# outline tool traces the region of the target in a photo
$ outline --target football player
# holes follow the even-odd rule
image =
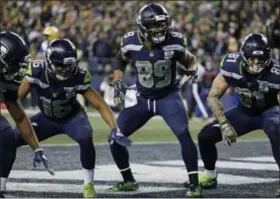
[[[40,148],[38,140],[36,136],[29,120],[24,111],[18,98],[17,93],[20,81],[21,81],[31,59],[27,46],[25,42],[20,36],[13,32],[0,32],[0,67],[0,101],[5,103],[9,112],[14,120],[17,126],[22,137],[25,141],[35,152],[35,156],[33,162],[34,167],[40,162],[51,174],[54,174],[54,170],[50,165],[47,159],[44,155],[44,151]],[[0,118],[0,176],[12,168],[7,164],[11,159],[10,149],[12,141],[10,138],[14,135],[14,131],[8,122],[1,113]],[[1,185],[0,187],[0,194],[3,198],[2,192]]]
[[[41,112],[32,116],[30,119],[37,135],[40,141],[62,133],[65,133],[79,144],[80,148],[80,158],[84,173],[83,196],[87,198],[94,198],[96,195],[93,182],[94,177],[95,157],[95,150],[92,138],[92,129],[88,117],[76,99],[77,92],[82,94],[100,113],[105,122],[111,127],[111,140],[117,142],[126,146],[130,144],[129,139],[125,138],[119,131],[115,118],[111,110],[97,91],[92,88],[90,82],[91,78],[90,74],[87,70],[83,70],[78,67],[78,63],[76,47],[71,41],[64,39],[59,39],[51,42],[47,49],[44,61],[33,61],[24,79],[22,81],[18,93],[20,100],[24,99],[30,91],[31,88],[35,88],[38,95],[38,103]],[[26,144],[26,143],[16,130],[13,143],[13,158],[15,158],[16,148]],[[8,171],[5,177],[8,177],[9,173]],[[12,167],[13,161],[10,162]]]
[[[115,93],[114,95],[115,101],[119,103],[123,101],[125,91],[122,82],[122,78],[127,64],[130,60],[137,71],[137,92],[132,90],[127,90],[125,94],[128,100],[124,100],[124,108],[118,117],[117,122],[120,129],[125,136],[129,136],[141,127],[154,116],[158,115],[162,117],[171,129],[180,142],[183,160],[186,166],[191,184],[190,188],[186,194],[189,197],[201,197],[201,190],[198,184],[198,168],[197,149],[191,137],[188,127],[188,120],[185,108],[179,92],[178,83],[176,80],[176,61],[180,62],[185,68],[185,73],[193,80],[196,76],[197,65],[196,59],[186,48],[186,39],[179,33],[171,31],[171,20],[166,10],[163,6],[154,3],[144,6],[139,12],[137,22],[140,31],[128,32],[123,36],[121,44],[121,49],[118,53],[115,60],[114,80],[113,83]],[[133,191],[138,189],[138,185],[132,173],[129,163],[129,155],[126,148],[114,142],[110,148],[114,159],[122,175],[124,181],[108,189],[111,191]]]
[[[217,185],[217,174],[215,168],[215,164],[217,160],[217,151],[215,144],[223,140],[230,145],[236,142],[237,137],[241,136],[257,129],[263,129],[270,140],[274,157],[279,167],[280,165],[280,108],[279,104],[280,100],[280,69],[279,62],[272,59],[272,51],[267,42],[267,38],[259,33],[252,33],[245,38],[239,52],[226,55],[222,61],[220,67],[220,72],[213,82],[208,98],[208,104],[217,120],[206,125],[199,133],[198,138],[201,157],[204,163],[205,172],[199,176],[199,181],[202,188],[215,188]],[[238,105],[224,113],[220,99],[229,86],[233,86],[238,97]]]

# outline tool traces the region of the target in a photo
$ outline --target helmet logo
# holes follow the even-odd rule
[[[3,58],[4,58],[6,54],[7,54],[9,50],[6,46],[2,45],[0,47],[0,57]]]
[[[165,20],[166,18],[166,16],[164,15],[157,15],[156,17],[155,15],[155,20],[158,21]]]
[[[69,58],[64,58],[63,60],[63,64],[72,64],[76,62],[76,58],[74,57],[67,57]]]
[[[253,54],[256,55],[263,55],[264,54],[263,51],[253,51]]]

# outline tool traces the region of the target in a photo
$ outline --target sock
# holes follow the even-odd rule
[[[198,185],[198,159],[197,150],[195,145],[190,135],[189,131],[187,131],[187,132],[179,136],[178,137],[179,143],[180,141],[182,155],[187,171],[188,171],[190,184]]]
[[[129,154],[126,148],[126,147],[121,146],[116,143],[112,144],[114,145],[110,145],[110,149],[115,162],[118,167],[125,182],[130,181],[135,181],[134,177],[133,176],[132,172],[130,168],[129,161]]]
[[[9,179],[5,178],[2,178],[1,176],[0,181],[0,192],[6,192],[6,188],[7,180]]]
[[[206,173],[211,176],[213,177],[217,177],[217,173],[216,170],[206,170],[205,168],[205,173]]]
[[[83,168],[84,178],[84,184],[86,184],[92,182],[93,182],[94,178],[94,169],[88,170]]]

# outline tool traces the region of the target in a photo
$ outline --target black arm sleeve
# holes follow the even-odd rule
[[[113,61],[114,69],[115,70],[122,70],[120,71],[124,72],[128,63],[128,61],[123,60],[121,53],[121,50],[120,50],[115,57]]]

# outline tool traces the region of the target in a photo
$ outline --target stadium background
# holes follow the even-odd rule
[[[81,59],[80,65],[89,69],[92,75],[92,86],[101,92],[103,91],[100,86],[103,80],[107,80],[106,76],[112,71],[112,59],[119,50],[120,39],[126,32],[130,31],[137,30],[136,19],[136,14],[142,6],[149,2],[146,1],[53,1],[4,1],[4,17],[3,24],[4,30],[12,30],[23,36],[28,43],[33,58],[39,58],[40,46],[44,39],[42,32],[46,26],[50,25],[55,26],[59,29],[59,38],[69,38],[78,48]],[[280,14],[280,8],[278,7],[279,1],[268,0],[266,1],[236,1],[232,2],[226,1],[155,1],[165,6],[172,18],[172,26],[173,30],[184,34],[187,38],[189,49],[198,59],[200,63],[206,70],[200,83],[200,87],[199,94],[209,114],[211,114],[205,102],[211,83],[214,77],[218,72],[219,62],[226,53],[236,51],[240,46],[242,39],[251,32],[258,32],[265,33],[265,24],[273,19]],[[230,88],[223,99],[226,110],[236,104],[236,96]],[[187,100],[188,107],[197,105],[192,102],[192,97],[191,86],[183,83],[182,88],[183,97]],[[136,78],[134,70],[128,67],[126,73],[125,82],[130,85],[134,83]],[[24,103],[25,108],[31,107],[36,109],[36,93],[32,92],[32,95]],[[197,106],[195,107],[195,116],[200,117],[201,113]],[[274,51],[274,57],[279,59],[279,51]],[[182,77],[178,69],[178,79]]]
[[[30,51],[34,59],[41,56],[40,47],[44,39],[42,32],[46,26],[51,25],[56,26],[59,30],[61,38],[68,38],[77,45],[81,58],[80,65],[89,69],[92,75],[92,85],[101,92],[100,85],[103,80],[107,81],[108,75],[112,69],[112,59],[119,49],[120,37],[129,31],[137,30],[136,21],[136,15],[138,11],[148,1],[19,1],[13,1],[4,1],[2,26],[4,30],[12,30],[23,36],[29,45]],[[261,1],[154,1],[162,4],[167,8],[172,18],[172,29],[186,35],[188,42],[189,49],[198,59],[205,72],[202,78],[200,96],[204,102],[213,79],[219,71],[218,66],[225,53],[237,51],[244,36],[252,32],[260,32],[265,33],[265,24],[280,16],[279,0]],[[94,142],[96,146],[97,162],[95,180],[98,197],[142,197],[184,197],[184,190],[182,183],[187,179],[178,145],[175,137],[162,119],[155,117],[136,133],[132,135],[133,145],[129,149],[131,153],[131,166],[140,185],[140,190],[135,193],[110,194],[105,191],[107,187],[119,181],[121,177],[112,159],[107,142],[108,127],[98,114],[88,107],[88,113],[91,124],[94,130]],[[219,158],[217,165],[219,172],[219,186],[217,190],[204,191],[204,196],[218,198],[228,197],[237,198],[273,197],[278,186],[279,174],[278,169],[271,154],[270,145],[262,131],[258,131],[238,139],[237,143],[231,147],[218,144]],[[20,197],[53,197],[58,198],[81,197],[81,168],[79,158],[79,148],[66,136],[60,135],[45,141],[44,148],[56,170],[56,176],[51,176],[44,171],[39,170],[31,171],[30,165],[33,155],[29,147],[21,147],[18,151],[17,158],[12,171],[8,185],[9,195]],[[36,104],[36,96],[33,91],[31,96],[23,103],[28,116],[38,111]],[[190,131],[195,140],[201,127],[208,121],[194,118],[190,120]],[[230,88],[223,99],[226,110],[236,104],[236,96]],[[191,86],[185,83],[182,87],[182,94],[191,105]],[[132,84],[135,80],[135,72],[128,66],[125,78],[126,84]],[[13,122],[7,111],[2,111],[6,118]],[[279,59],[279,51],[274,50],[274,58]],[[200,118],[201,114],[196,106],[195,115]],[[178,80],[183,77],[178,69]],[[199,159],[200,170],[203,164]],[[239,141],[246,138],[246,142]]]

